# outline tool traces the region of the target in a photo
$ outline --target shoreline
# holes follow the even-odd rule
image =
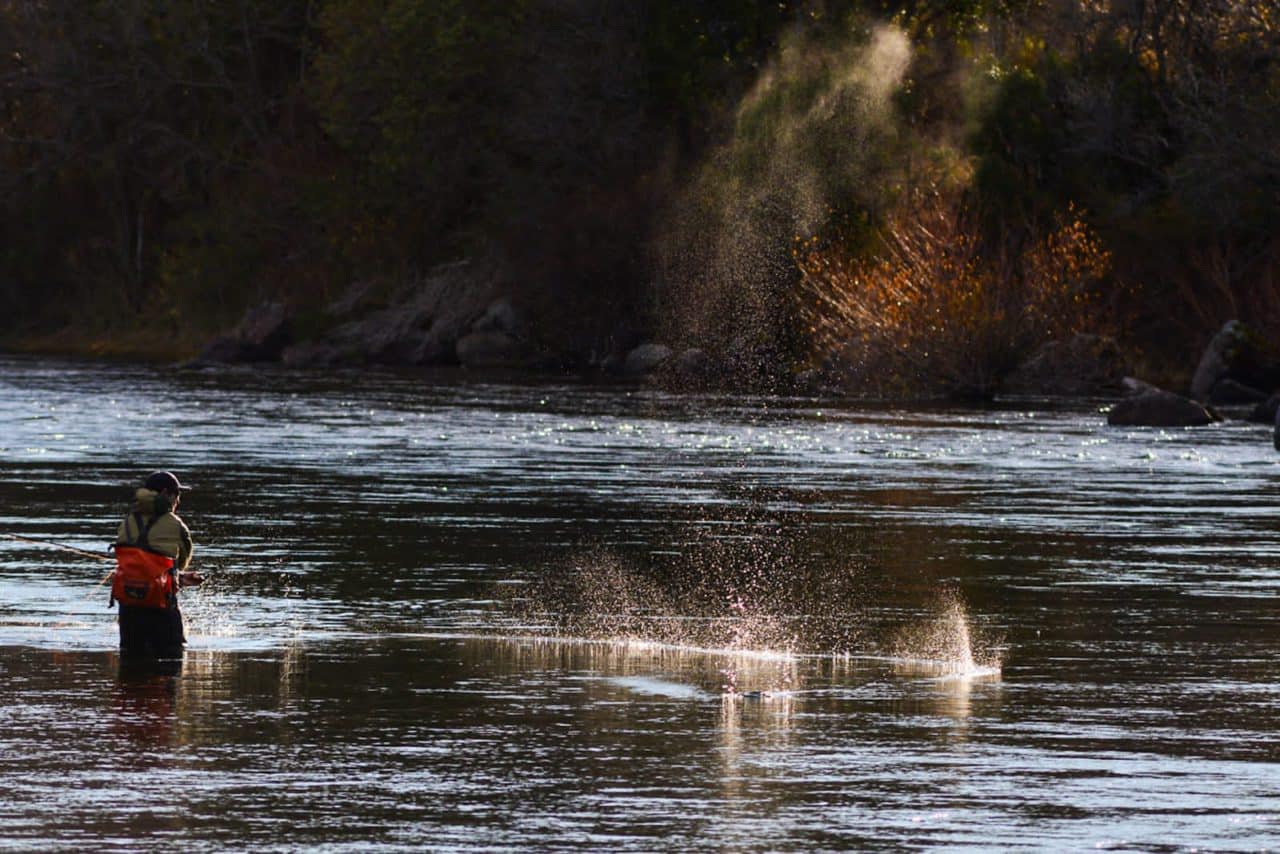
[[[190,361],[198,357],[201,347],[177,341],[156,342],[153,337],[137,331],[127,334],[96,332],[67,327],[57,331],[0,337],[0,355],[6,355],[129,362],[152,364],[178,363]]]
[[[1016,400],[1051,406],[1087,402],[1110,406],[1130,394],[1123,388],[1099,389],[1094,393],[1068,394],[1050,389],[997,393],[990,401],[927,394],[913,395],[862,393],[820,380],[815,376],[781,374],[770,381],[744,382],[742,377],[718,376],[713,368],[697,375],[684,375],[669,368],[631,374],[598,366],[554,367],[547,360],[483,365],[378,361],[354,361],[338,364],[295,364],[278,359],[228,361],[203,358],[213,337],[203,332],[185,340],[174,337],[159,340],[142,330],[90,330],[68,326],[58,330],[0,337],[0,357],[16,357],[21,359],[145,365],[167,370],[194,370],[243,374],[247,372],[288,372],[303,375],[385,373],[417,376],[429,383],[453,384],[471,382],[508,383],[515,385],[566,384],[614,388],[623,393],[633,390],[651,390],[677,394],[741,394],[801,398],[817,401],[952,408],[976,411],[990,408],[1003,409]],[[1179,387],[1183,383],[1175,382],[1163,387]]]

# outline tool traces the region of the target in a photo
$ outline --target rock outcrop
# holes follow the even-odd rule
[[[1152,384],[1134,377],[1126,376],[1121,380],[1121,386],[1125,395],[1131,397],[1153,392],[1161,392],[1163,390]]]
[[[334,365],[382,364],[399,365],[443,365],[459,363],[459,343],[487,313],[493,304],[496,278],[492,270],[465,262],[440,267],[422,281],[402,292],[390,305],[370,311],[336,326],[310,340],[283,351],[282,360],[291,365],[320,367]]]
[[[289,310],[282,302],[268,302],[249,309],[235,329],[227,335],[214,339],[202,353],[199,361],[232,363],[277,361],[292,339],[291,320]]]
[[[658,343],[645,343],[632,349],[627,355],[622,366],[622,373],[629,377],[640,377],[649,375],[666,366],[673,359],[674,352],[672,348],[666,345]]]
[[[1190,396],[1200,402],[1219,404],[1254,403],[1266,399],[1269,393],[1280,386],[1280,354],[1239,320],[1230,320],[1210,341],[1201,357],[1191,383]]]
[[[1061,341],[1049,341],[1042,345],[1005,380],[1001,388],[1005,393],[1044,396],[1087,396],[1104,394],[1120,390],[1126,371],[1126,364],[1117,341],[1108,337],[1086,334],[1080,334]]]
[[[1251,422],[1271,425],[1276,423],[1277,411],[1280,407],[1280,394],[1275,394],[1256,404],[1245,419]]]
[[[482,315],[471,324],[466,334],[459,338],[456,345],[456,356],[459,363],[468,368],[511,368],[529,365],[531,357],[530,349],[526,344],[521,319],[510,298],[502,297],[490,303]]]
[[[526,349],[520,341],[511,335],[501,330],[472,331],[459,339],[456,345],[456,355],[458,363],[469,368],[506,368],[517,367],[527,364],[529,357]]]
[[[1114,426],[1180,427],[1203,426],[1219,420],[1215,414],[1200,403],[1174,393],[1157,389],[1150,389],[1125,398],[1115,404],[1108,415],[1108,424]]]

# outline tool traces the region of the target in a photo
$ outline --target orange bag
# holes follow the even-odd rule
[[[134,546],[116,544],[115,549],[117,568],[113,579],[111,595],[112,600],[128,606],[156,608],[171,608],[176,602],[176,588],[173,571],[175,564],[174,558]]]

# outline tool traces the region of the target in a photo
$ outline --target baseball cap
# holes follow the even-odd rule
[[[166,471],[156,471],[147,477],[144,484],[145,488],[158,492],[177,492],[189,490],[189,486],[182,485],[174,473]]]

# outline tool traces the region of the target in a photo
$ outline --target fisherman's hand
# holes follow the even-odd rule
[[[200,573],[193,571],[180,573],[180,586],[184,587],[193,586],[198,586],[204,582],[204,578]]]

